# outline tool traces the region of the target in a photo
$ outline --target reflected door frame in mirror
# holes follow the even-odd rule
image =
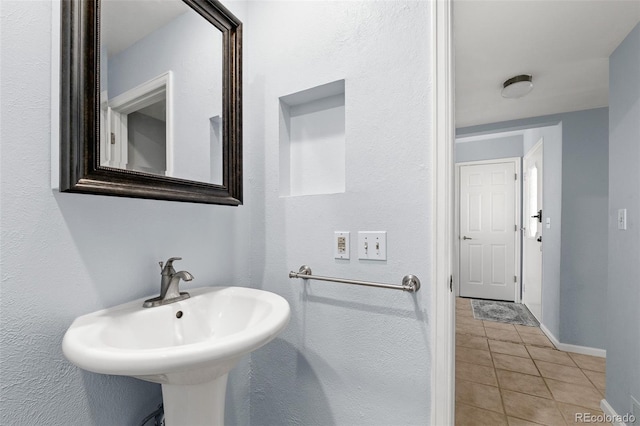
[[[62,0],[61,5],[61,61],[60,102],[60,191],[68,192],[238,206],[242,203],[242,23],[216,0],[181,0],[222,32],[223,37],[222,132],[222,184],[220,185],[100,166],[100,0]]]

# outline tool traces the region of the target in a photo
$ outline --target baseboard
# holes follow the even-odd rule
[[[544,324],[540,323],[540,328],[544,333],[551,341],[557,349],[568,352],[583,354],[588,355],[599,357],[606,358],[606,350],[602,349],[583,346],[574,345],[570,344],[562,343],[553,335]]]
[[[611,424],[614,426],[626,426],[626,424],[622,422],[622,416],[619,416],[610,404],[605,399],[601,399],[600,406],[604,414],[612,420]]]

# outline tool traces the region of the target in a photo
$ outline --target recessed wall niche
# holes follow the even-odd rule
[[[280,98],[280,196],[292,196],[341,193],[345,191],[345,80],[340,80],[281,97]]]

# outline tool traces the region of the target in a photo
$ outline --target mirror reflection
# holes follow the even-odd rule
[[[214,184],[222,184],[222,138],[223,42],[222,33],[204,18],[180,0],[103,0],[101,4],[100,87],[100,166]]]

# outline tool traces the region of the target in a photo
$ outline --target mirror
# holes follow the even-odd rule
[[[64,0],[62,4],[61,121],[61,191],[217,204],[238,205],[242,202],[241,108],[241,23],[216,0]]]

